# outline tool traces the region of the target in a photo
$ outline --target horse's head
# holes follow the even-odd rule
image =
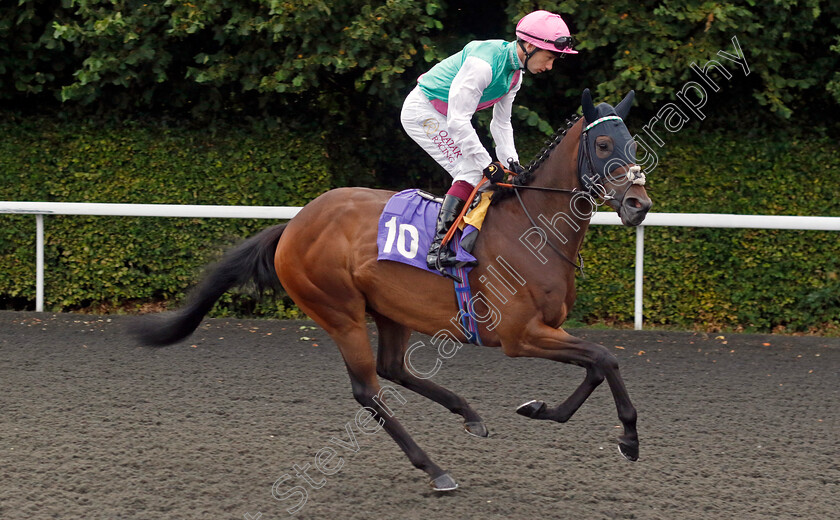
[[[629,226],[639,225],[644,219],[652,203],[644,188],[645,178],[639,166],[635,164],[636,144],[625,125],[624,120],[630,110],[634,97],[634,91],[630,91],[622,101],[614,107],[604,102],[594,107],[590,93],[587,88],[582,95],[583,122],[578,153],[578,173],[581,186],[594,197],[602,199],[617,212],[623,224]]]

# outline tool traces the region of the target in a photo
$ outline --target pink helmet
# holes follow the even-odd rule
[[[575,54],[579,52],[572,49],[572,37],[566,24],[559,15],[542,10],[538,10],[528,14],[519,21],[516,28],[516,34],[519,39],[532,44],[541,49],[569,54]]]

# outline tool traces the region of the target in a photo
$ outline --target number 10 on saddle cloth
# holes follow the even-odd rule
[[[399,192],[388,201],[379,219],[377,242],[378,250],[378,260],[386,260],[404,263],[440,275],[437,271],[428,269],[426,262],[426,254],[432,242],[434,233],[439,204],[432,196],[418,189],[410,189]],[[485,192],[464,219],[461,225],[461,236],[449,245],[456,251],[456,258],[460,261],[469,262],[477,260],[462,245],[475,240],[476,234],[480,229],[490,201],[490,194]]]

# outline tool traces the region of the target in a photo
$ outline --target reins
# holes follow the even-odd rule
[[[583,257],[578,249],[577,253],[579,264],[576,263],[566,255],[548,239],[547,234],[546,235],[546,243],[559,255],[565,260],[571,264],[576,268],[580,270],[581,276],[585,278]],[[542,230],[536,223],[529,213],[522,200],[519,191],[515,190],[515,194],[523,210],[534,228]],[[566,190],[564,191],[574,192],[574,190]]]
[[[578,176],[582,183],[586,185],[581,179],[583,166],[588,165],[590,174],[596,174],[597,171],[593,163],[589,147],[588,131],[595,126],[603,122],[613,120],[622,120],[619,116],[611,115],[597,119],[582,129],[579,142]],[[496,186],[513,189],[519,203],[530,222],[536,228],[543,230],[534,220],[525,206],[519,191],[525,189],[571,194],[584,193],[583,190],[544,187],[510,183],[495,183]],[[581,276],[585,278],[583,257],[578,249],[577,253],[579,263],[575,262],[550,241],[546,234],[546,243],[562,258],[580,270]],[[628,173],[629,184],[622,197],[622,201],[633,184],[645,184],[645,179],[638,166],[634,165]],[[527,167],[526,176],[530,177],[536,168],[549,155],[548,150],[544,150],[538,158]],[[585,191],[590,197],[607,201],[615,198],[606,193],[600,194],[593,193],[591,185]],[[567,128],[562,131],[561,139],[577,120],[567,122]],[[551,150],[558,144],[559,140],[555,138],[550,144]]]
[[[543,229],[536,223],[527,209],[520,195],[520,190],[525,189],[570,194],[582,193],[582,191],[577,189],[570,189],[523,185],[524,184],[502,183],[495,183],[495,186],[499,186],[513,189],[519,203],[523,211],[534,228]],[[550,240],[546,233],[546,243],[562,258],[568,262],[581,272],[581,277],[585,278],[584,265],[584,260],[578,248],[576,252],[579,264],[565,254]],[[543,160],[538,160],[531,163],[526,171],[529,176]],[[569,121],[567,121],[567,127],[562,133],[563,137],[570,126]],[[584,153],[591,163],[588,151],[584,147]],[[539,159],[545,159],[547,156],[544,152]],[[582,139],[585,135],[588,128],[582,132]],[[553,144],[556,146],[559,142],[555,140]],[[573,125],[577,120],[576,119],[570,123]]]
[[[545,237],[546,243],[562,258],[579,270],[583,278],[585,278],[583,257],[578,248],[576,252],[578,262],[574,261],[551,242],[542,227],[537,224],[526,207],[520,195],[520,190],[534,190],[575,195],[579,193],[585,193],[594,198],[606,201],[615,198],[606,193],[600,194],[593,193],[591,186],[584,191],[577,188],[571,189],[545,187],[522,184],[498,182],[492,185],[512,189],[523,211],[533,227],[539,229]],[[582,129],[579,141],[579,149],[578,170],[578,176],[582,183],[582,166],[587,165],[592,175],[596,173],[589,148],[588,131],[595,126],[603,122],[611,120],[622,120],[617,116],[606,116],[596,120]],[[527,182],[536,169],[550,154],[566,133],[580,118],[567,120],[565,129],[558,132],[554,139],[547,143],[547,148],[542,151],[534,161],[528,165],[524,173],[514,180],[521,182]],[[480,188],[488,179],[483,177],[478,185],[474,187],[470,199],[456,219],[455,223],[443,239],[442,245],[445,245],[452,239],[458,224],[469,210],[470,204]],[[631,183],[624,192],[624,197],[633,184],[645,184],[644,174],[641,174],[638,166],[634,166],[628,174],[628,179]]]
[[[522,185],[516,185],[508,183],[496,183],[494,185],[509,188],[513,188],[516,196],[524,212],[533,226],[542,230],[536,223],[525,206],[521,198],[519,191],[521,189],[527,189],[543,191],[566,193],[574,194],[581,192],[575,188],[571,190],[567,189]],[[585,278],[583,257],[579,251],[577,253],[579,264],[575,262],[562,252],[546,237],[546,241],[551,248],[564,259],[580,270],[581,276]]]
[[[570,190],[566,189],[545,187],[524,185],[518,185],[507,183],[495,183],[494,186],[499,186],[507,188],[522,189],[526,189],[546,191],[560,192],[569,193],[577,193],[581,191],[574,189]]]

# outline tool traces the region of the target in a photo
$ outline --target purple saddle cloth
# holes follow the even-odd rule
[[[440,207],[440,203],[421,195],[417,189],[410,189],[399,192],[388,201],[379,219],[377,242],[378,252],[378,260],[386,260],[404,263],[440,275],[437,271],[428,269],[426,262],[426,257],[434,237],[436,221]],[[468,226],[462,233],[456,233],[452,241],[456,243],[456,258],[460,261],[476,261],[474,257],[460,247],[460,241],[472,232],[477,232],[476,228]]]

